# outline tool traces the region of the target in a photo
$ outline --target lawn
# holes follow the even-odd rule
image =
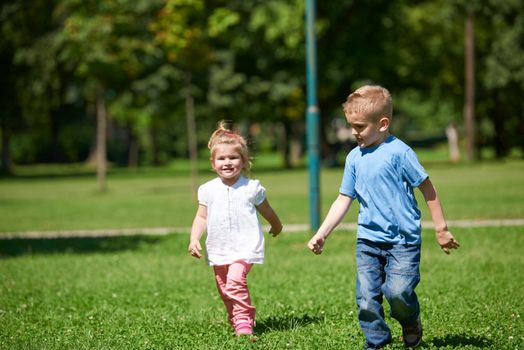
[[[0,179],[0,235],[5,232],[36,230],[105,229],[148,227],[190,227],[197,206],[187,169],[174,167],[160,169],[114,170],[108,176],[108,192],[98,193],[94,174],[82,173],[71,174],[62,172],[47,174],[39,172],[31,175],[24,173],[17,177]],[[439,192],[448,219],[491,219],[524,218],[524,161],[509,161],[504,163],[485,163],[453,166],[429,163],[425,164],[432,180]],[[261,159],[262,166],[254,167],[252,177],[260,179],[266,188],[269,201],[282,217],[285,224],[308,223],[308,174],[305,169],[291,170],[275,170],[268,161]],[[338,192],[342,172],[341,168],[321,170],[321,211],[325,214]],[[200,173],[200,183],[211,178],[213,175],[204,163]],[[429,215],[418,190],[417,194],[424,219],[429,220]],[[358,212],[358,206],[354,205],[346,219],[354,223]]]
[[[226,313],[214,285],[211,268],[186,254],[187,236],[182,235],[42,240],[11,240],[2,242],[0,268],[0,349],[357,349],[364,342],[356,319],[355,290],[354,232],[337,231],[328,240],[324,254],[317,257],[304,248],[310,233],[283,234],[276,238],[267,238],[266,264],[255,267],[249,277],[250,287],[257,312],[256,343],[235,338],[225,319]],[[524,306],[522,295],[524,261],[522,255],[524,236],[521,227],[456,229],[455,234],[463,246],[448,256],[441,252],[430,231],[424,231],[421,271],[422,281],[417,290],[421,304],[425,335],[422,349],[521,349],[524,345],[524,329],[521,317]],[[399,326],[388,318],[395,340],[390,349],[402,349]]]
[[[257,342],[235,338],[226,321],[225,310],[214,285],[211,268],[186,254],[188,235],[42,239],[0,239],[0,349],[358,349],[364,341],[356,318],[355,291],[355,231],[336,231],[328,240],[324,254],[316,257],[305,248],[310,232],[289,233],[285,231],[277,238],[267,238],[266,264],[255,267],[250,275],[250,287],[257,310]],[[524,227],[488,227],[474,228],[450,227],[462,246],[449,256],[442,254],[430,230],[423,231],[422,281],[417,290],[421,305],[425,336],[422,349],[523,349],[524,345],[523,307]],[[172,168],[111,171],[108,177],[109,191],[98,194],[93,174],[75,169],[50,171],[45,167],[37,172],[20,173],[16,177],[0,179],[0,232],[16,231],[153,227],[186,227],[190,225],[196,207],[186,169]],[[439,191],[448,219],[485,219],[524,218],[524,161],[449,166],[438,163],[424,164]],[[255,163],[253,177],[259,178],[266,187],[270,201],[286,224],[308,222],[307,172],[303,169],[290,171],[276,170],[271,166],[257,168]],[[342,169],[323,169],[322,174],[322,212],[326,212],[337,193]],[[388,318],[396,342],[388,349],[402,349],[399,326]],[[344,222],[354,222],[358,209],[355,204]],[[203,165],[201,182],[213,176]],[[424,219],[429,219],[425,206],[421,203]]]

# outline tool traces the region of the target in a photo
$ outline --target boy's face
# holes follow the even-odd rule
[[[352,129],[352,133],[360,147],[364,148],[376,146],[383,142],[386,137],[389,124],[389,119],[383,117],[376,120],[370,116],[364,113],[350,113],[346,114],[346,118]]]

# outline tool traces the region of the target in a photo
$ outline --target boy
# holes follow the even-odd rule
[[[436,232],[436,239],[445,253],[449,254],[449,249],[459,248],[459,244],[448,229],[437,193],[427,174],[411,148],[388,132],[392,117],[392,98],[384,87],[367,85],[360,88],[348,96],[347,100],[343,105],[345,115],[359,146],[354,148],[347,157],[339,195],[332,205],[322,225],[308,243],[308,248],[316,254],[321,254],[326,239],[344,217],[354,199],[360,202],[358,222],[356,252],[357,270],[356,295],[359,321],[366,340],[366,349],[379,349],[392,341],[391,332],[385,321],[382,300],[384,294],[390,305],[391,316],[401,323],[404,343],[407,347],[418,347],[422,338],[419,304],[414,290],[420,279],[419,271],[421,236],[421,217],[413,191],[414,186],[420,189],[429,208]]]

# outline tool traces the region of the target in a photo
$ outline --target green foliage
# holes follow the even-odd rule
[[[103,89],[108,107],[114,115],[110,145],[110,160],[120,163],[137,141],[142,164],[158,164],[187,153],[186,128],[172,126],[184,124],[185,97],[190,93],[195,99],[199,145],[204,147],[207,136],[219,118],[233,119],[241,124],[258,123],[277,123],[283,129],[280,149],[287,151],[291,136],[297,145],[302,143],[305,105],[305,56],[304,23],[305,2],[301,0],[242,1],[236,0],[207,1],[203,0],[120,0],[116,1],[36,0],[29,5],[23,0],[9,0],[0,6],[1,85],[6,87],[0,97],[3,138],[16,163],[42,161],[81,161],[92,146],[93,108],[96,93]],[[317,4],[318,92],[322,123],[322,141],[326,143],[331,119],[342,116],[340,105],[352,89],[363,83],[379,83],[391,89],[401,124],[396,127],[401,135],[423,137],[444,136],[444,127],[450,122],[461,123],[464,95],[464,18],[468,11],[474,11],[476,62],[476,115],[479,147],[492,147],[499,158],[507,157],[513,147],[521,147],[524,77],[522,47],[524,8],[521,1],[405,0],[357,2],[346,0],[337,2],[324,1]],[[83,129],[73,134],[64,132],[73,128]]]
[[[491,48],[491,54],[486,59],[486,72],[484,80],[484,84],[489,88],[494,89],[504,87],[514,82],[524,88],[524,48],[522,44],[522,39],[524,36],[524,13],[522,13],[523,5],[517,1],[490,1],[490,3],[484,11],[490,14],[495,14],[491,17],[491,21],[494,33],[494,38]]]
[[[406,89],[398,96],[396,96],[392,129],[394,134],[403,139],[412,140],[418,138],[426,138],[429,136],[438,136],[443,138],[445,129],[450,122],[456,122],[461,117],[456,115],[451,101],[441,100],[436,96],[427,100],[419,90],[410,90]],[[435,96],[439,93],[435,91]]]
[[[240,21],[240,17],[238,13],[226,8],[219,8],[212,13],[208,20],[209,34],[212,37],[217,37],[223,33],[226,32],[229,27],[236,25]]]
[[[203,0],[166,0],[158,16],[151,25],[156,41],[166,50],[168,61],[180,66],[184,70],[190,71],[199,68],[208,63],[211,48],[207,44],[207,30],[206,21],[208,14]]]
[[[270,43],[281,42],[285,45],[275,52],[277,58],[282,58],[288,56],[295,56],[295,60],[303,58],[297,55],[303,52],[300,50],[297,54],[296,50],[301,48],[301,46],[304,41],[304,22],[303,15],[305,12],[305,2],[301,1],[282,2],[278,1],[268,1],[255,7],[248,27],[253,31],[263,30],[265,40]]]

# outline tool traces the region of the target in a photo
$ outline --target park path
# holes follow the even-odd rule
[[[189,234],[191,228],[187,227],[153,227],[150,228],[103,229],[89,230],[67,230],[45,231],[7,232],[0,232],[0,240],[9,239],[42,239],[65,238],[96,237],[130,236],[139,235],[157,235],[180,234]],[[448,220],[448,226],[452,229],[455,227],[489,227],[512,226],[524,226],[524,219],[492,219],[490,220]],[[309,224],[289,224],[284,226],[283,233],[305,232],[309,230]],[[339,230],[356,230],[356,223],[342,223],[336,228]],[[421,224],[423,228],[433,228],[432,221],[425,221]],[[270,229],[267,226],[263,228],[266,232]]]

